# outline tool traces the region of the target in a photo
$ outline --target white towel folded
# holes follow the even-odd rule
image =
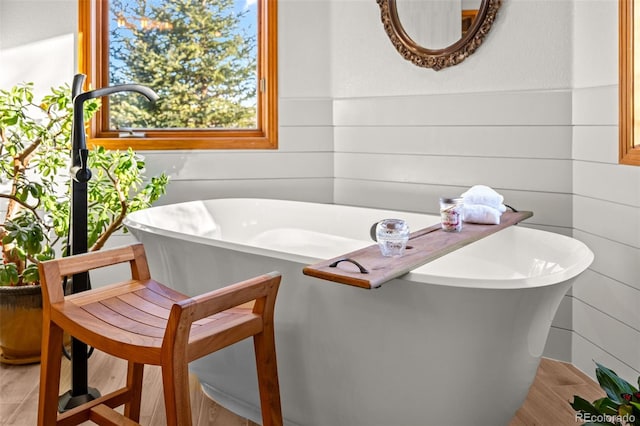
[[[491,207],[501,213],[507,210],[503,203],[504,197],[490,187],[483,185],[475,185],[462,194],[465,205],[481,205]]]
[[[463,218],[464,222],[482,224],[500,224],[501,212],[494,208],[486,205],[474,204],[467,204],[465,203],[463,207]]]

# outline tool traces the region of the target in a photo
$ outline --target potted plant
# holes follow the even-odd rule
[[[596,364],[596,377],[602,389],[606,392],[606,396],[591,403],[578,396],[574,396],[574,401],[570,403],[573,409],[577,412],[576,419],[580,421],[585,421],[584,425],[636,426],[640,426],[640,393],[638,389],[640,387],[640,376],[638,379],[638,388],[635,387],[620,377],[613,371],[597,363]]]
[[[0,362],[9,363],[38,362],[40,353],[41,325],[41,299],[37,263],[61,255],[67,255],[70,207],[70,180],[68,172],[71,146],[72,106],[69,86],[54,88],[39,102],[34,101],[33,83],[25,83],[0,92],[0,245],[2,256],[0,270]],[[144,160],[133,151],[109,151],[97,146],[89,156],[89,166],[94,174],[88,185],[89,210],[88,215],[88,244],[91,251],[100,249],[111,235],[123,228],[122,222],[126,214],[149,206],[164,193],[168,180],[167,175],[161,174],[144,183]],[[99,108],[98,100],[85,103],[85,119],[90,118]]]

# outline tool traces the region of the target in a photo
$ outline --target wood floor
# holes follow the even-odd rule
[[[575,426],[580,423],[576,421],[574,412],[568,403],[577,394],[590,401],[604,395],[598,384],[571,365],[547,359],[543,359],[527,399],[508,426]],[[39,374],[39,364],[27,366],[8,366],[0,363],[0,425],[31,426],[36,424]],[[252,422],[239,417],[216,404],[202,393],[196,378],[191,379],[191,396],[194,425],[225,426],[257,426]],[[89,383],[104,394],[121,386],[124,381],[126,367],[125,362],[97,352],[90,359]],[[145,372],[141,424],[156,426],[165,424],[161,381],[159,368],[146,366]],[[69,362],[64,359],[61,392],[68,390],[69,376]],[[463,425],[467,426],[486,426],[484,425]],[[462,400],[457,403],[465,404]]]

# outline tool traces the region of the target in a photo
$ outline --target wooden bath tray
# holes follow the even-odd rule
[[[514,212],[508,211],[501,215],[501,223],[497,225],[489,225],[465,223],[461,232],[445,232],[441,230],[440,223],[411,233],[404,255],[400,257],[383,257],[377,244],[372,245],[332,259],[322,261],[304,268],[303,274],[335,282],[369,289],[379,287],[384,283],[455,250],[517,223],[530,217],[534,214],[529,211]]]

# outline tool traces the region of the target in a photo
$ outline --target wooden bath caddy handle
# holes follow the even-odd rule
[[[359,269],[360,273],[364,274],[368,274],[370,272],[364,268],[361,264],[354,260],[349,258],[342,258],[330,264],[329,267],[333,268],[337,267],[339,263],[344,262],[348,262],[353,264]]]
[[[400,257],[383,257],[377,244],[366,247],[362,249],[308,266],[303,269],[303,274],[331,281],[369,289],[375,288],[416,268],[453,251],[533,216],[533,212],[527,211],[512,212],[508,211],[501,215],[501,223],[497,225],[492,225],[465,223],[461,232],[443,232],[439,223],[411,233],[405,254]],[[340,265],[344,261],[354,264],[358,270],[352,267],[348,270]]]

